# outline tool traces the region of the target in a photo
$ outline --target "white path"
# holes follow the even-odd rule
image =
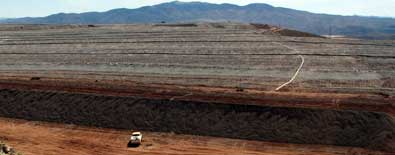
[[[299,55],[297,56],[301,58],[301,64],[299,66],[297,70],[289,81],[281,85],[275,89],[275,91],[279,91],[280,90],[284,87],[292,83],[296,78],[300,72],[304,65],[305,60],[303,56],[301,55]],[[296,53],[301,53],[296,49],[291,47],[278,42],[273,42],[287,48],[295,52]]]

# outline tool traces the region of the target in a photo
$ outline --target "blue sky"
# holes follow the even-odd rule
[[[0,0],[0,17],[33,17],[46,16],[51,14],[63,12],[68,13],[78,13],[90,11],[105,11],[117,8],[137,8],[142,6],[159,4],[165,2],[169,2],[174,0]],[[395,17],[395,0],[201,0],[201,1],[213,3],[229,3],[241,5],[246,5],[250,3],[265,3],[276,6],[308,11],[318,13],[323,13],[343,15],[381,16],[386,17]],[[195,0],[180,0],[185,2],[192,1],[197,1]]]

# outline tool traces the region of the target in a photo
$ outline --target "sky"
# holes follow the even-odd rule
[[[174,1],[172,0],[0,0],[0,17],[12,18],[19,17],[39,17],[46,16],[57,13],[77,13],[93,11],[100,11],[98,12],[106,11],[117,8],[138,8],[144,6],[154,5],[166,2]],[[246,5],[252,3],[266,3],[278,7],[283,7],[306,11],[317,13],[321,13],[341,15],[379,16],[382,17],[395,17],[395,0],[199,0],[199,1],[219,4],[224,3],[228,3],[240,5]],[[196,1],[198,0],[181,0],[183,2]]]

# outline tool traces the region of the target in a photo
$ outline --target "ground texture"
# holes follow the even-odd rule
[[[395,123],[390,117],[375,113],[351,111],[316,110],[296,108],[276,108],[257,106],[215,104],[209,103],[145,99],[146,98],[100,96],[81,94],[74,94],[43,92],[12,91],[2,90],[0,94],[1,103],[0,108],[1,116],[43,121],[47,121],[92,126],[111,128],[166,132],[172,132],[180,134],[189,134],[268,141],[310,144],[319,144],[364,147],[373,149],[390,151],[395,149],[393,138],[395,134]]]
[[[164,132],[288,143],[337,145],[363,148],[388,152],[395,152],[395,78],[395,41],[335,40],[312,36],[296,37],[298,33],[291,31],[276,32],[262,25],[228,24],[188,24],[186,25],[112,25],[84,26],[74,25],[58,26],[36,25],[0,25],[0,116],[39,121],[47,121],[99,127]],[[278,91],[273,91],[292,78],[302,61],[302,57],[304,62],[300,71],[295,80]]]
[[[339,147],[320,145],[307,145],[280,143],[271,143],[267,142],[217,138],[200,136],[182,135],[169,133],[147,132],[143,132],[144,138],[145,136],[143,145],[137,148],[128,148],[126,147],[131,131],[125,130],[103,129],[96,129],[72,125],[52,124],[37,122],[0,118],[1,126],[0,131],[1,138],[6,139],[9,144],[14,146],[25,155],[48,155],[69,154],[90,155],[94,154],[101,155],[127,155],[134,154],[138,155],[142,154],[153,155],[165,154],[176,155],[182,155],[225,154],[240,155],[244,154],[259,155],[307,155],[305,154],[314,155],[390,155],[390,153],[375,151],[370,151],[365,149],[346,147]],[[31,134],[32,131],[37,134]]]

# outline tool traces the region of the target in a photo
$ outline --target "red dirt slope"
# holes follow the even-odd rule
[[[38,122],[33,122],[0,118],[0,139],[3,139],[25,155],[57,155],[61,154],[96,155],[122,155],[145,154],[149,155],[160,154],[169,154],[173,155],[190,154],[231,154],[235,155],[240,154],[263,155],[283,155],[287,154],[298,155],[371,155],[391,155],[382,152],[370,151],[358,148],[329,146],[321,145],[303,145],[249,141],[207,137],[169,134],[161,133],[144,132],[144,144],[138,148],[127,148],[126,145],[131,131],[119,130],[89,128],[70,125],[51,124]]]

